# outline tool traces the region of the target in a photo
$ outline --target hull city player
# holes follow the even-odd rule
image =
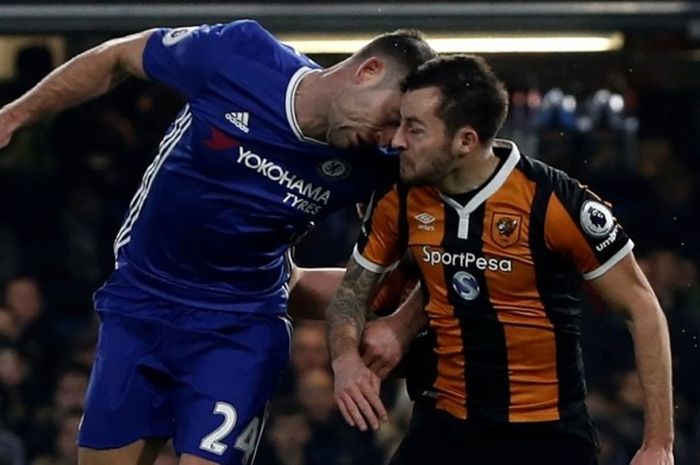
[[[434,398],[431,406],[422,404],[391,464],[400,465],[432,463],[493,465],[596,464],[597,445],[585,404],[585,387],[579,337],[580,304],[576,293],[582,279],[588,280],[610,307],[625,311],[630,317],[638,370],[644,393],[645,432],[641,447],[632,461],[633,465],[672,464],[673,429],[669,339],[665,316],[632,254],[633,244],[604,201],[564,173],[520,154],[513,142],[493,140],[506,114],[508,93],[483,60],[468,56],[432,59],[408,78],[401,108],[402,123],[392,143],[401,153],[401,182],[376,201],[337,295],[326,314],[339,407],[351,425],[362,415],[376,415],[366,393],[379,389],[358,353],[367,302],[385,270],[397,263],[408,249],[417,264],[427,301],[426,312],[435,335]]]

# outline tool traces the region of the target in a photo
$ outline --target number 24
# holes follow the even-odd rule
[[[221,442],[225,437],[229,435],[236,425],[238,417],[236,409],[231,404],[224,402],[217,402],[213,411],[214,414],[222,415],[224,419],[221,425],[201,440],[200,444],[200,448],[206,451],[219,455],[223,455],[228,446]],[[255,451],[260,427],[260,421],[259,417],[254,417],[242,433],[237,437],[234,447],[244,453],[243,464],[248,464]]]

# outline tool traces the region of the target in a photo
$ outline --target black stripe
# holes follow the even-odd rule
[[[404,358],[406,369],[406,379],[407,391],[412,401],[434,406],[436,401],[434,385],[437,379],[437,355],[434,349],[437,347],[437,339],[435,331],[427,324],[412,341],[409,350]],[[430,300],[429,289],[421,269],[416,265],[417,272],[420,281],[424,307]]]
[[[626,245],[629,239],[623,228],[614,220],[614,226],[611,226],[610,233],[601,237],[594,237],[587,233],[581,224],[581,216],[587,214],[582,212],[585,201],[592,200],[604,204],[603,200],[586,188],[582,188],[580,182],[562,173],[556,178],[554,190],[562,205],[567,212],[573,222],[579,229],[583,238],[587,243],[599,263],[604,264]],[[610,240],[612,231],[615,231],[614,240],[605,246],[606,241]]]
[[[473,263],[467,269],[462,262],[444,266],[445,280],[449,302],[455,309],[455,316],[461,325],[463,349],[465,360],[465,387],[467,394],[467,417],[474,421],[484,420],[502,422],[508,421],[508,411],[510,400],[507,351],[504,327],[498,320],[496,312],[490,302],[484,272],[476,268]],[[483,257],[482,248],[483,223],[485,207],[483,205],[471,214],[469,220],[469,236],[467,240],[458,238],[459,217],[455,209],[445,205],[445,236],[443,240],[443,247],[446,252],[454,254],[471,253],[478,257]],[[467,273],[476,279],[480,290],[473,300],[466,299],[459,294],[455,285],[455,277],[456,273]]]
[[[578,296],[581,280],[580,276],[573,266],[561,257],[553,253],[546,247],[544,226],[547,207],[550,197],[553,193],[553,185],[557,176],[557,172],[544,165],[535,164],[526,160],[522,165],[525,175],[536,183],[536,189],[531,208],[529,239],[534,264],[537,289],[546,314],[554,326],[555,336],[560,417],[566,417],[581,411],[585,406],[585,385],[580,340],[581,303]]]

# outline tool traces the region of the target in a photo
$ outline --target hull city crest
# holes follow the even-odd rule
[[[491,235],[494,242],[503,248],[506,248],[514,245],[519,241],[520,237],[522,220],[521,216],[512,214],[495,212],[492,219]]]

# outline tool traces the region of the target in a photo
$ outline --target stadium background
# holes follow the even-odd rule
[[[522,151],[568,171],[609,200],[637,246],[635,251],[669,318],[674,357],[677,465],[700,465],[700,289],[698,278],[700,222],[698,218],[700,147],[700,4],[693,2],[511,2],[375,3],[344,2],[216,3],[173,1],[163,4],[143,0],[122,2],[26,2],[0,5],[0,106],[18,96],[56,65],[75,54],[110,37],[156,25],[187,25],[252,17],[276,33],[368,34],[400,27],[417,27],[432,35],[622,32],[623,48],[609,52],[527,53],[484,54],[511,90],[511,113],[501,136],[516,140]],[[182,102],[181,97],[153,83],[129,81],[107,96],[45,120],[17,134],[11,145],[0,153],[0,413],[0,464],[76,465],[74,440],[96,338],[97,321],[91,307],[91,294],[113,268],[111,242],[143,172],[154,156],[158,141]],[[278,394],[257,462],[262,464],[367,465],[384,463],[405,427],[411,409],[400,382],[387,383],[383,392],[392,409],[391,419],[378,434],[356,432],[343,425],[333,407],[332,386],[321,326],[297,321],[292,361]],[[583,340],[589,390],[589,406],[600,431],[602,465],[626,464],[642,439],[641,392],[634,370],[631,342],[624,321],[586,290]],[[297,262],[308,266],[344,264],[358,230],[354,212],[349,209],[320,224],[296,250]],[[312,54],[320,64],[331,64],[343,55]],[[177,463],[168,448],[158,460],[161,465]]]

